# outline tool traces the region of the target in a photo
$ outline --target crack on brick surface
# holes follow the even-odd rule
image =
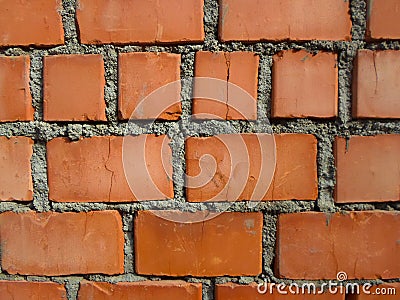
[[[110,162],[111,150],[111,137],[108,137],[108,154],[107,159],[104,165],[105,165],[105,169],[111,173],[110,178],[110,184],[109,188],[108,201],[111,201],[111,196],[113,185],[114,178],[115,174],[115,171],[111,170],[108,166],[109,160]]]
[[[224,51],[224,56],[226,67],[226,100],[225,98],[226,112],[225,119],[228,120],[232,117],[229,114],[229,87],[230,81],[229,83],[230,78],[230,74],[231,60],[230,53],[225,53]]]
[[[378,76],[376,62],[376,53],[374,50],[373,55],[373,64],[375,75],[375,92],[374,90],[375,95],[377,94],[378,86],[379,77]]]

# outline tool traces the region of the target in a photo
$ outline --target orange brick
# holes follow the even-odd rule
[[[318,280],[323,279],[336,279],[337,272],[346,272],[348,279],[383,279],[396,278],[400,276],[400,260],[394,258],[399,257],[400,253],[399,241],[400,237],[400,212],[366,211],[364,212],[357,212],[329,214],[313,212],[280,215],[278,223],[277,235],[276,264],[277,276],[282,278]]]
[[[178,120],[182,112],[180,100],[181,85],[180,82],[180,55],[167,53],[123,53],[119,55],[119,103],[118,101],[120,119],[151,119]],[[156,93],[151,95],[152,91]]]
[[[32,200],[33,196],[33,187],[31,173],[31,165],[30,160],[33,153],[33,147],[32,149],[33,142],[30,138],[24,137],[13,137],[9,139],[5,137],[0,137],[0,200]]]
[[[119,274],[124,272],[124,240],[121,217],[117,211],[107,211],[72,213],[57,213],[53,212],[39,213],[32,212],[18,214],[11,212],[1,213],[0,218],[0,230],[2,245],[2,255],[1,268],[11,274],[38,275],[60,275],[96,273],[111,274]]]
[[[187,199],[193,202],[216,201],[255,200],[315,200],[318,194],[316,155],[317,151],[317,142],[315,136],[302,134],[288,134],[274,135],[275,146],[271,135],[265,134],[242,134],[240,135],[222,135],[204,138],[189,137],[186,142],[186,166],[188,177]],[[274,154],[276,154],[276,168],[274,160]]]
[[[39,299],[48,300],[67,299],[67,295],[65,291],[64,285],[59,284],[52,282],[40,282],[18,281],[12,281],[0,280],[0,297],[2,300],[29,299]]]
[[[111,1],[105,0],[80,0],[77,12],[77,16],[80,32],[81,43],[90,44],[113,43],[121,44],[142,43],[149,43],[196,42],[201,42],[204,38],[203,21],[203,0],[187,0],[183,1],[179,0],[162,1],[152,0],[147,1],[137,0],[115,0]]]
[[[48,178],[49,186],[49,198],[54,201],[63,202],[123,202],[139,200],[155,200],[173,198],[172,167],[171,163],[172,157],[171,150],[168,145],[169,140],[164,136],[143,135],[135,137],[93,137],[75,142],[71,142],[63,138],[56,138],[47,143]],[[128,154],[123,158],[122,154],[123,150],[133,154]]]
[[[395,0],[376,0],[372,1],[368,1],[367,30],[366,34],[367,38],[378,39],[400,39],[400,24],[398,21],[400,17],[400,5],[399,1]]]
[[[66,55],[46,56],[44,60],[44,119],[47,121],[106,121],[104,93],[105,80],[104,73],[104,63],[101,55],[93,54],[87,55]]]
[[[286,0],[252,1],[244,0],[220,0],[219,31],[219,36],[222,41],[236,41],[291,40],[350,40],[351,22],[349,12],[349,1],[324,0],[322,1],[306,0],[296,0],[298,1]]]
[[[333,53],[320,52],[314,55],[303,50],[297,51],[290,50],[284,51],[274,56],[273,61],[273,75],[272,100],[273,104],[272,113],[272,117],[291,118],[302,118],[306,117],[327,118],[337,116],[338,110],[338,79],[337,56]]]
[[[63,27],[62,25],[61,16],[58,12],[61,8],[61,2],[57,0],[35,0],[25,1],[3,0],[0,9],[0,46],[8,46],[19,45],[23,46],[34,45],[58,45],[64,43]]]
[[[257,291],[257,284],[253,283],[249,285],[241,285],[229,283],[225,284],[216,284],[215,300],[246,300],[250,299],[255,300],[322,300],[344,300],[346,296],[339,294],[331,294],[327,293],[321,294],[293,294],[288,287],[288,283],[285,288],[280,287],[278,291],[277,284],[274,286],[267,286],[266,293],[262,294]],[[296,289],[292,288],[292,292]],[[319,288],[316,292],[320,292]],[[297,284],[300,286],[302,284]]]
[[[65,290],[64,285],[58,284],[51,282],[39,282],[17,281],[8,281],[2,280],[0,283],[0,294],[2,300],[31,299],[51,299],[58,300],[67,299],[66,291]]]
[[[400,175],[398,167],[400,163],[400,135],[380,135],[367,137],[363,136],[353,136],[347,141],[343,138],[337,138],[335,142],[336,178],[335,201],[339,203],[358,202],[369,202],[400,201]]]
[[[209,80],[211,81],[196,81],[194,87],[193,114],[196,119],[216,119],[239,120],[257,120],[257,96],[258,74],[259,57],[253,53],[249,52],[212,52],[198,51],[195,57],[195,77],[215,78],[222,81]],[[212,95],[206,98],[210,94]]]
[[[0,122],[17,121],[29,121],[33,120],[33,112],[32,101],[29,84],[30,68],[30,61],[29,56],[8,57],[0,57]]]
[[[398,300],[400,292],[400,283],[386,283],[371,287],[369,286],[364,286],[364,291],[362,285],[360,289],[360,294],[356,295],[348,295],[347,298],[349,300]]]
[[[215,276],[230,275],[234,276],[247,275],[256,275],[261,273],[262,255],[262,227],[263,219],[261,213],[224,213],[203,222],[192,222],[202,213],[167,212],[175,218],[185,222],[175,222],[167,220],[156,215],[151,211],[139,211],[135,220],[135,253],[136,271],[140,274],[146,274],[176,276],[190,275],[197,276]]]
[[[400,51],[389,50],[383,51],[359,50],[355,63],[353,85],[353,116],[357,118],[400,118]]]
[[[112,284],[104,282],[96,282],[82,281],[80,287],[78,297],[79,300],[91,299],[102,300],[110,299],[117,300],[129,299],[142,300],[157,300],[161,299],[166,300],[175,300],[179,299],[192,300],[202,300],[202,287],[201,283],[189,283],[182,281],[152,281],[130,282],[121,282],[116,284]]]

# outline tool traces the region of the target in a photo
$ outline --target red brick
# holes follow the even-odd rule
[[[343,138],[336,138],[335,145],[336,175],[335,201],[339,203],[358,202],[369,202],[400,201],[400,175],[399,171],[400,159],[399,155],[400,151],[400,135],[380,135],[378,136],[353,136],[347,141]]]
[[[168,53],[123,53],[119,55],[119,103],[118,101],[120,119],[151,119],[178,120],[182,112],[180,100],[180,93],[181,89],[180,78],[180,55]],[[164,86],[164,88],[151,95],[151,93]]]
[[[82,43],[91,44],[111,43],[120,44],[143,43],[162,43],[185,42],[199,42],[204,39],[203,20],[203,0],[179,0],[163,1],[151,0],[147,1],[137,0],[115,0],[111,1],[105,0],[80,0],[77,12],[77,17],[80,30],[80,38]]]
[[[153,200],[173,198],[172,167],[171,163],[172,157],[171,150],[168,145],[169,140],[166,136],[142,135],[141,136],[115,137],[92,137],[75,142],[71,142],[63,138],[56,138],[47,143],[48,178],[49,188],[49,198],[54,201],[63,202],[123,202],[139,200]],[[122,156],[123,150],[133,155]]]
[[[295,1],[289,0],[250,1],[246,0],[220,0],[219,33],[221,41],[248,41],[279,40],[350,40],[351,22],[349,12],[349,1],[325,0],[321,1],[307,0],[299,0]]]
[[[166,300],[202,300],[202,287],[201,283],[189,283],[182,281],[153,281],[131,282],[121,282],[116,284],[112,284],[104,282],[94,282],[84,281],[81,282],[78,296],[78,300],[94,299],[99,300],[107,299],[120,300],[130,299],[141,300],[157,300],[161,299]]]
[[[31,299],[52,300],[63,299],[67,299],[66,292],[64,286],[62,285],[51,282],[39,282],[17,281],[0,281],[0,295],[2,300]]]
[[[29,84],[30,72],[30,61],[29,56],[8,57],[0,57],[0,122],[17,121],[29,121],[33,120],[33,110]]]
[[[23,46],[34,45],[58,45],[64,43],[64,37],[61,16],[58,12],[61,8],[61,2],[57,0],[37,0],[23,1],[5,0],[0,7],[0,46],[8,46],[19,45]]]
[[[298,51],[288,50],[275,55],[273,59],[273,74],[272,101],[273,105],[272,112],[272,117],[291,118],[302,118],[306,117],[327,118],[337,116],[338,110],[338,78],[337,55],[333,53],[321,52],[315,55],[303,50]]]
[[[398,300],[400,292],[400,283],[386,283],[375,286],[369,287],[371,286],[364,286],[364,291],[362,285],[360,289],[361,293],[358,295],[348,295],[347,298],[349,300]]]
[[[212,52],[198,51],[195,56],[195,77],[215,78],[223,81],[217,81],[213,80],[207,81],[196,81],[194,89],[193,111],[192,112],[195,118],[200,119],[257,120],[257,96],[258,74],[259,57],[253,53],[249,52]],[[210,94],[211,96],[205,97]]]
[[[249,285],[241,285],[229,283],[225,284],[217,284],[216,286],[215,299],[218,300],[263,300],[261,299],[270,300],[338,300],[344,300],[346,296],[339,294],[331,294],[327,293],[321,294],[293,294],[289,288],[288,285],[284,288],[280,287],[278,291],[277,286],[268,286],[266,293],[262,294],[257,291],[257,284],[253,283]],[[321,291],[317,288],[317,292]],[[292,291],[295,290],[293,286]],[[297,284],[300,286],[302,284]]]
[[[33,196],[33,187],[31,173],[31,166],[30,162],[33,152],[33,147],[32,149],[33,142],[30,138],[24,137],[13,137],[9,139],[5,137],[0,137],[0,200],[32,200]]]
[[[101,55],[93,54],[87,55],[66,55],[46,56],[44,60],[44,119],[47,121],[106,121],[104,93],[105,80],[104,73],[104,63]]]
[[[372,1],[368,1],[367,32],[366,31],[367,38],[378,39],[400,39],[400,24],[398,21],[400,18],[400,4],[398,0],[374,0]]]
[[[174,222],[155,215],[153,211],[139,211],[135,221],[135,253],[136,271],[140,274],[146,274],[176,276],[190,275],[197,276],[215,276],[230,275],[234,276],[247,275],[256,275],[261,273],[262,257],[262,227],[263,219],[261,213],[223,213],[211,219],[201,222],[194,222],[202,213],[167,212],[169,217],[173,216],[175,220],[179,219],[183,222]]]
[[[337,272],[346,272],[348,279],[381,279],[396,278],[400,276],[400,260],[394,258],[400,257],[400,249],[399,245],[400,237],[400,212],[364,211],[366,212],[357,212],[329,214],[313,212],[280,215],[278,223],[276,258],[277,276],[282,278],[318,280],[323,279],[336,279]]]
[[[353,116],[356,118],[400,118],[400,51],[389,50],[383,51],[359,50],[356,58],[353,79]]]
[[[2,259],[1,263],[2,269],[10,274],[39,275],[61,275],[98,273],[109,274],[119,274],[124,272],[124,240],[121,217],[117,211],[107,211],[72,213],[58,213],[52,212],[38,213],[30,212],[18,214],[11,212],[1,213],[0,218],[0,229],[2,249]]]
[[[316,200],[318,193],[316,156],[317,152],[317,142],[315,136],[302,134],[286,134],[274,135],[276,151],[271,134],[243,134],[239,135],[222,135],[204,138],[189,138],[186,142],[186,166],[188,177],[187,199],[193,202],[213,201],[260,200]],[[276,167],[273,159],[276,153]],[[214,161],[216,161],[216,170],[214,173]],[[204,171],[200,172],[202,167]]]

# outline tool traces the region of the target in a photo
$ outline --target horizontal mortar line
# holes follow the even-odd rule
[[[219,284],[230,283],[236,283],[242,285],[247,285],[248,283],[242,281],[243,278],[253,280],[253,282],[261,282],[263,277],[264,273],[256,276],[212,276],[208,277],[200,276],[198,277],[190,275],[186,276],[172,276],[162,275],[158,276],[146,275],[141,275],[134,273],[127,273],[123,275],[107,276],[109,275],[89,275],[85,277],[93,276],[94,277],[92,281],[100,282],[105,281],[112,283],[121,282],[125,281],[119,281],[120,277],[124,277],[134,276],[141,277],[146,280],[154,281],[165,280],[180,280],[185,281],[191,283],[197,283],[205,282],[209,283],[211,280],[215,281],[215,285]],[[333,280],[326,279],[312,280],[306,280],[286,279],[274,277],[267,277],[273,280],[270,282],[277,283],[283,283],[287,284],[296,283],[300,284],[305,283],[313,283],[317,285],[324,283],[328,283]],[[400,279],[392,279],[383,281],[379,279],[372,279],[368,280],[362,279],[355,279],[353,280],[347,280],[347,282],[356,283],[363,283],[368,282],[374,284],[389,283],[393,283],[400,282]],[[136,282],[141,280],[133,280],[125,282]]]
[[[52,282],[57,283],[69,281],[75,281],[79,282],[84,280],[96,282],[107,282],[112,283],[152,281],[167,280],[178,280],[185,281],[190,283],[201,282],[209,282],[211,277],[209,278],[204,277],[184,276],[161,276],[141,275],[134,273],[131,272],[127,273],[115,275],[91,274],[79,274],[65,275],[55,276],[33,275],[17,275],[5,273],[0,273],[0,280],[17,281],[40,282]],[[240,279],[236,277],[232,277],[232,279]],[[252,277],[245,277],[248,278],[254,278]],[[217,278],[216,276],[211,278]]]
[[[78,137],[89,138],[93,137],[132,136],[151,134],[162,135],[170,134],[172,136],[183,134],[187,137],[207,137],[225,134],[255,134],[262,133],[269,134],[270,130],[265,130],[265,127],[271,128],[273,134],[282,134],[286,133],[303,134],[312,134],[317,135],[322,134],[333,138],[337,136],[346,137],[355,135],[362,136],[371,136],[385,134],[400,134],[400,125],[390,123],[386,125],[374,126],[374,130],[368,130],[368,125],[364,126],[359,126],[355,125],[351,127],[345,126],[331,128],[327,128],[325,124],[319,124],[312,123],[303,125],[285,124],[278,124],[254,126],[246,128],[247,124],[236,124],[226,128],[212,128],[206,127],[208,132],[196,128],[184,129],[185,130],[178,129],[171,133],[169,130],[175,127],[165,127],[165,123],[151,128],[144,126],[138,126],[135,128],[113,127],[95,127],[83,128],[83,133]],[[17,126],[0,126],[0,136],[12,137],[15,136],[24,136],[33,138],[38,141],[46,142],[56,138],[68,138],[70,132],[67,126],[64,127],[58,126],[50,128],[46,127],[29,127],[22,129]],[[41,136],[40,130],[48,131],[45,136]],[[302,126],[311,126],[311,128],[305,128]],[[74,126],[71,133],[74,133]],[[341,130],[346,130],[346,132],[341,132]],[[210,134],[209,130],[213,130]],[[63,133],[58,132],[63,130]],[[137,132],[142,130],[144,132]]]
[[[274,212],[279,213],[294,212],[317,211],[317,200],[270,200],[258,202],[259,201],[237,201],[227,208],[220,203],[212,203],[180,202],[172,200],[148,201],[142,201],[126,203],[112,203],[90,202],[86,203],[78,202],[52,202],[52,211],[59,212],[78,211],[76,212],[85,211],[112,210],[118,210],[127,213],[132,213],[136,211],[151,210],[178,210],[188,212],[208,211],[217,213],[224,212]],[[373,202],[357,203],[352,204],[346,203],[342,204],[332,201],[333,205],[327,208],[332,209],[338,212],[341,211],[347,211],[349,207],[354,210],[362,211],[363,210],[400,210],[400,203],[394,202],[381,202],[377,203]],[[246,206],[250,203],[258,203],[254,207],[250,208]],[[288,209],[289,203],[292,208]]]
[[[287,118],[273,118],[269,119],[263,118],[256,120],[201,120],[186,118],[176,121],[168,121],[158,120],[152,121],[142,120],[118,121],[117,123],[89,121],[90,122],[81,121],[77,122],[59,121],[24,121],[6,122],[0,123],[0,130],[5,129],[16,129],[21,130],[21,126],[26,126],[27,129],[46,129],[53,128],[57,130],[62,129],[66,129],[70,126],[75,126],[79,125],[86,128],[94,129],[107,129],[111,130],[120,129],[127,129],[131,126],[136,126],[143,129],[148,129],[149,126],[173,126],[176,124],[182,124],[186,126],[195,125],[199,126],[216,125],[243,125],[278,126],[287,126],[291,128],[294,126],[315,125],[315,126],[332,125],[339,128],[344,127],[349,130],[353,126],[361,127],[366,126],[375,126],[379,131],[379,127],[392,126],[400,126],[400,120],[392,119],[393,120],[377,119],[361,119],[350,121],[345,124],[339,124],[339,119],[298,118],[289,119]]]
[[[241,281],[244,279],[254,282],[262,282],[263,278],[269,278],[272,283],[283,283],[288,284],[295,283],[299,284],[306,283],[313,283],[317,284],[328,283],[330,280],[299,280],[278,278],[276,277],[265,276],[266,274],[262,273],[256,276],[212,276],[208,277],[200,276],[198,277],[190,275],[184,276],[170,276],[162,275],[158,276],[154,275],[143,275],[135,273],[127,273],[115,275],[91,274],[79,274],[55,276],[29,275],[16,275],[4,273],[0,273],[0,280],[37,282],[51,282],[58,283],[68,281],[75,281],[79,282],[84,280],[96,282],[120,283],[127,282],[157,281],[164,280],[179,280],[191,283],[210,283],[210,280],[215,281],[215,285],[227,283],[236,283],[242,285],[246,285],[249,283]],[[362,279],[357,280],[348,280],[348,282],[355,283],[363,283],[368,282],[375,285],[385,283],[395,283],[400,282],[400,279],[392,279],[388,280],[372,279],[368,280]]]
[[[208,277],[200,276],[198,277],[190,275],[185,276],[151,275],[143,275],[132,272],[116,275],[106,275],[88,274],[84,276],[84,279],[92,281],[99,282],[105,281],[110,283],[127,282],[153,281],[168,280],[180,280],[185,281],[191,283],[202,282],[209,283],[211,279],[214,279],[218,277]],[[232,277],[232,279],[240,279],[237,277]],[[247,278],[257,278],[255,277],[246,277]]]
[[[231,202],[230,206],[226,207],[230,202],[211,202],[207,203],[203,202],[183,202],[172,199],[170,200],[163,200],[143,201],[106,203],[104,202],[58,202],[52,201],[54,211],[60,208],[76,210],[75,209],[83,210],[87,209],[98,210],[110,208],[124,210],[128,212],[146,210],[166,210],[170,209],[173,210],[182,209],[188,212],[193,211],[204,211],[209,210],[218,212],[227,211],[236,211],[244,209],[250,211],[260,211],[264,209],[270,208],[272,209],[287,205],[288,203],[293,204],[300,209],[304,209],[305,206],[309,206],[309,208],[315,204],[316,200],[277,200],[255,201],[239,201]],[[251,204],[252,208],[248,208],[246,204]]]
[[[90,130],[94,131],[99,130],[108,130],[111,134],[115,131],[127,130],[126,131],[139,129],[148,130],[154,129],[160,127],[166,126],[167,128],[171,128],[178,124],[183,124],[179,121],[174,122],[160,122],[148,123],[134,122],[109,124],[67,123],[63,124],[57,123],[49,123],[41,122],[40,124],[30,123],[6,123],[0,124],[0,131],[12,130],[25,131],[33,132],[38,129],[58,131],[63,130],[67,130],[70,128],[77,128],[76,126],[81,126],[83,130]],[[213,126],[217,125],[248,126],[248,125],[257,126],[257,122],[251,121],[250,122],[244,121],[203,121],[198,122],[184,122],[183,126]],[[311,123],[316,126],[320,124],[333,124],[331,123],[326,123],[323,122],[319,123]],[[264,124],[260,124],[260,126],[272,126],[264,122]],[[216,127],[215,130],[223,130],[223,128]],[[21,125],[25,125],[25,128],[21,128]],[[136,128],[130,128],[130,126],[134,126]]]
[[[129,44],[125,45],[109,44],[103,44],[99,45],[93,44],[73,44],[81,49],[66,45],[60,45],[52,47],[20,46],[0,47],[0,53],[5,54],[9,51],[11,56],[17,56],[31,54],[44,54],[48,55],[77,54],[102,54],[98,51],[105,52],[112,48],[121,53],[138,52],[167,52],[181,54],[189,53],[187,47],[198,47],[198,49],[190,49],[190,52],[196,52],[196,50],[205,50],[206,44],[192,44],[154,45]],[[400,40],[395,40],[370,42],[365,40],[341,41],[316,40],[303,42],[293,41],[285,41],[275,42],[271,41],[259,42],[239,42],[220,43],[213,45],[213,49],[220,49],[219,51],[236,49],[232,52],[242,51],[263,52],[253,48],[260,48],[263,50],[271,50],[277,52],[283,50],[296,49],[296,47],[303,47],[307,50],[313,51],[322,50],[332,50],[328,52],[338,52],[338,50],[344,50],[349,46],[357,45],[359,49],[380,48],[375,50],[382,50],[382,45],[384,50],[395,50],[400,48]],[[135,47],[136,49],[128,47]]]

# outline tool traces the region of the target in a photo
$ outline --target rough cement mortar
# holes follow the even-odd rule
[[[275,278],[273,270],[277,215],[284,213],[311,211],[319,211],[327,213],[358,210],[375,210],[400,211],[400,203],[334,204],[333,191],[335,184],[335,171],[333,151],[334,136],[369,135],[389,133],[400,133],[400,122],[385,120],[353,120],[351,116],[351,87],[353,62],[358,49],[382,50],[387,49],[400,50],[400,41],[365,42],[367,11],[365,0],[350,0],[353,41],[330,41],[242,43],[238,42],[222,43],[218,42],[218,0],[204,0],[205,41],[201,44],[157,46],[135,45],[82,45],[79,41],[79,28],[75,19],[77,0],[62,0],[62,7],[59,12],[62,17],[65,36],[65,45],[50,48],[22,47],[0,48],[0,54],[13,56],[26,55],[31,56],[30,85],[35,111],[34,122],[0,123],[0,136],[29,136],[35,141],[34,152],[31,160],[34,192],[33,202],[0,202],[0,212],[9,211],[21,212],[30,210],[63,212],[72,211],[118,210],[122,214],[125,237],[125,273],[117,276],[93,275],[79,275],[54,277],[9,275],[4,272],[0,273],[0,280],[52,281],[65,284],[69,300],[76,299],[81,279],[112,282],[171,279],[177,279],[203,283],[203,299],[212,300],[216,283],[234,282],[241,284],[264,280],[289,283],[294,281]],[[222,133],[272,132],[276,133],[306,133],[315,135],[318,140],[318,171],[319,193],[317,201],[276,201],[262,202],[254,207],[245,202],[237,202],[228,207],[222,203],[185,203],[184,175],[186,167],[184,157],[184,136],[209,136]],[[118,88],[118,53],[133,52],[166,52],[182,54],[181,79],[193,78],[194,54],[198,50],[215,51],[252,51],[260,56],[258,95],[258,120],[253,122],[235,121],[194,121],[190,119],[192,86],[189,81],[184,81],[181,93],[183,113],[181,122],[118,122],[117,102]],[[261,211],[264,215],[263,242],[263,273],[256,277],[223,277],[211,278],[141,276],[135,273],[134,262],[133,218],[136,211],[150,209],[156,206],[162,209],[178,209],[186,211],[206,210],[227,211]],[[172,141],[170,145],[173,153],[173,172],[175,200],[171,201],[153,201],[123,204],[115,203],[57,203],[49,200],[46,167],[46,142],[56,137],[67,137],[74,141],[83,137],[136,134],[168,134]],[[333,120],[298,119],[284,120],[275,120],[269,125],[272,80],[271,73],[273,55],[286,49],[304,49],[313,53],[320,51],[330,51],[338,54],[339,82],[339,117]],[[104,57],[106,83],[105,94],[107,123],[91,123],[43,122],[43,56],[59,54],[100,54]],[[377,279],[371,283],[380,283]]]

